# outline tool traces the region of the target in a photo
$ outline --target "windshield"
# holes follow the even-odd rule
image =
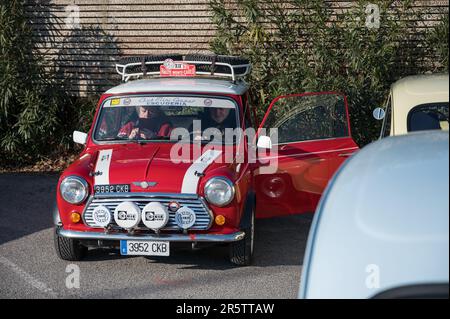
[[[203,133],[209,128],[213,128],[217,132],[224,133],[226,128],[234,129],[238,127],[238,118],[236,110],[236,104],[232,99],[191,96],[154,96],[141,96],[113,97],[109,98],[103,103],[100,115],[97,121],[93,140],[100,141],[130,141],[134,140],[143,141],[170,140],[175,141],[179,140],[178,132],[186,132],[187,136],[195,137],[209,142],[212,138]]]

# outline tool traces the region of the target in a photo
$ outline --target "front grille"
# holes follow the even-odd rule
[[[114,228],[121,228],[114,222],[114,212],[117,205],[124,201],[131,201],[138,205],[141,210],[150,202],[159,202],[167,207],[169,202],[174,201],[178,202],[182,206],[186,206],[192,209],[196,215],[196,222],[189,230],[206,230],[210,228],[212,221],[212,215],[203,199],[193,195],[191,196],[180,196],[180,194],[176,194],[170,195],[166,194],[156,195],[150,192],[146,197],[146,193],[129,193],[125,196],[116,196],[118,195],[111,196],[111,194],[91,197],[87,204],[83,214],[83,219],[86,225],[95,228],[102,228],[97,225],[92,216],[93,211],[97,206],[102,205],[106,206],[111,211],[111,226]],[[180,229],[175,222],[175,212],[169,211],[169,220],[167,224],[162,230],[180,230]],[[149,229],[141,222],[137,228],[144,229]]]

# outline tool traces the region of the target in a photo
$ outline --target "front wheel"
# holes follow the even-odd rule
[[[245,229],[244,228],[245,235],[244,239],[240,240],[241,241],[233,242],[230,246],[230,259],[233,264],[240,266],[247,266],[251,265],[252,260],[253,256],[254,245],[255,221],[255,216],[254,212],[252,212],[250,225]]]
[[[57,235],[56,230],[54,232],[54,239],[55,249],[58,257],[64,260],[71,261],[80,261],[86,256],[88,248],[84,246],[77,240],[72,239],[63,237]]]

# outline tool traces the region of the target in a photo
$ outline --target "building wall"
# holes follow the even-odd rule
[[[34,36],[39,44],[40,51],[50,68],[55,68],[55,76],[66,81],[72,93],[83,95],[100,92],[120,82],[114,68],[115,63],[120,56],[177,52],[182,54],[208,51],[210,41],[216,31],[211,20],[212,14],[208,6],[209,0],[28,0],[27,11],[31,19]],[[432,25],[439,17],[439,11],[448,7],[448,1],[416,1],[417,7],[427,7],[430,13],[426,18],[428,25]],[[352,5],[351,1],[328,1],[338,12]],[[229,0],[230,9],[234,7],[235,0]]]

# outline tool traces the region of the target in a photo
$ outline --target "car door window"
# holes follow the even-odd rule
[[[270,128],[278,130],[278,141],[273,140],[273,144],[281,144],[315,140],[345,137],[349,136],[347,117],[344,96],[333,94],[313,94],[309,95],[296,95],[284,97],[276,102],[273,106],[264,123],[263,127],[268,129]]]
[[[322,194],[332,176],[342,162],[358,149],[350,135],[346,97],[340,94],[332,92],[320,92],[316,93],[291,94],[275,98],[270,105],[260,126],[259,135],[269,135],[273,141],[268,155],[266,149],[257,156],[262,159],[261,168],[268,166],[275,169],[268,172],[258,169],[255,173],[256,213],[258,217],[269,217],[313,212],[316,208]],[[267,164],[267,158],[276,159]]]
[[[408,114],[407,122],[408,132],[437,129],[448,130],[449,124],[449,103],[447,102],[445,103],[432,103],[419,105],[413,108]]]

